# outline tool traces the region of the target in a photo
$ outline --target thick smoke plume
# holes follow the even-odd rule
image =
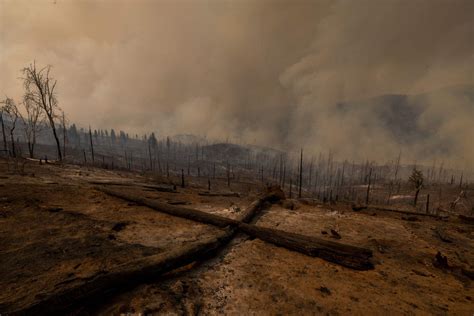
[[[421,161],[446,160],[465,168],[474,160],[472,141],[474,112],[474,2],[457,0],[285,1],[246,0],[242,1],[146,1],[0,0],[0,93],[17,98],[21,97],[20,69],[34,60],[41,64],[52,64],[58,83],[60,104],[71,120],[83,125],[121,129],[139,133],[155,131],[160,136],[189,133],[220,140],[226,139],[288,149],[304,146],[307,152],[331,151],[341,158],[386,160],[396,157],[401,149],[405,159]],[[374,98],[386,94],[407,96]]]

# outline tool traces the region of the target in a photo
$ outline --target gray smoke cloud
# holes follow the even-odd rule
[[[395,157],[401,149],[406,159],[419,160],[445,159],[465,167],[474,161],[473,147],[470,142],[474,117],[472,91],[474,67],[474,2],[461,0],[307,1],[264,0],[218,1],[75,0],[0,0],[0,93],[17,98],[21,97],[20,69],[35,59],[39,64],[52,64],[57,79],[60,103],[72,122],[95,127],[123,129],[135,133],[155,131],[161,136],[190,133],[220,140],[226,139],[290,149],[304,146],[309,153],[331,150],[340,158],[384,160]],[[386,120],[396,112],[382,110],[390,105],[387,99],[370,99],[383,94],[407,94],[406,109],[416,108],[411,127],[417,131],[406,141],[392,129],[401,122]]]
[[[331,148],[337,153],[363,159],[370,156],[380,159],[396,155],[399,150],[404,150],[406,158],[413,160],[440,158],[468,162],[474,161],[469,138],[474,132],[472,125],[465,121],[473,118],[474,102],[472,87],[466,86],[464,90],[452,89],[421,98],[410,97],[407,102],[425,111],[417,117],[404,118],[415,120],[415,128],[425,133],[423,140],[408,145],[391,133],[389,128],[377,113],[376,108],[355,102],[354,107],[341,111],[337,103],[346,100],[357,100],[384,94],[403,94],[414,95],[461,84],[473,84],[474,62],[474,36],[473,2],[449,1],[361,1],[341,1],[332,6],[332,12],[320,22],[318,32],[312,46],[312,52],[287,69],[280,78],[283,84],[293,90],[297,100],[297,104],[291,130],[295,137],[303,135],[305,143],[310,146],[316,141],[321,148]],[[450,151],[442,153],[434,149],[446,143],[451,145]],[[378,100],[377,109],[387,107],[386,100]]]

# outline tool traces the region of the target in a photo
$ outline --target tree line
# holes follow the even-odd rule
[[[15,139],[15,134],[23,133],[27,144],[30,158],[35,158],[35,148],[40,131],[47,130],[54,144],[58,160],[64,160],[68,148],[69,157],[82,159],[84,164],[101,165],[106,167],[148,171],[169,177],[177,174],[190,175],[192,170],[199,177],[216,178],[216,173],[224,174],[230,187],[230,179],[248,174],[249,178],[257,178],[264,182],[278,183],[284,190],[286,186],[291,197],[294,189],[298,197],[302,197],[304,188],[306,193],[324,200],[344,199],[357,200],[358,186],[363,185],[365,203],[369,204],[372,192],[378,190],[377,186],[384,185],[388,187],[387,205],[393,195],[400,194],[402,179],[401,152],[395,160],[382,165],[367,161],[360,163],[346,161],[336,162],[331,152],[325,157],[320,153],[318,158],[312,156],[308,158],[303,156],[303,149],[293,154],[275,150],[267,152],[225,143],[210,144],[206,141],[185,144],[167,137],[158,139],[153,132],[148,135],[130,135],[124,131],[85,128],[77,128],[75,123],[66,128],[66,117],[59,105],[57,94],[57,82],[52,75],[50,65],[39,67],[34,62],[21,70],[23,90],[22,97],[17,101],[7,96],[0,102],[0,121],[3,145],[3,151],[12,157],[20,157],[19,139]],[[409,174],[409,183],[415,191],[413,204],[416,206],[420,190],[429,183],[443,183],[451,172],[451,186],[455,181],[454,170],[447,170],[443,162],[438,166],[433,165],[425,174],[415,165]],[[466,181],[461,170],[459,185],[461,189]]]

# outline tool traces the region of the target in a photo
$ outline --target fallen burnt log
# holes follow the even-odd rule
[[[39,296],[46,298],[25,306],[0,305],[0,313],[15,314],[38,315],[62,314],[84,305],[92,305],[101,301],[105,294],[111,295],[149,281],[171,271],[207,257],[217,251],[228,243],[238,231],[237,226],[219,222],[223,225],[216,225],[225,228],[222,232],[207,240],[182,247],[160,254],[147,257],[117,266],[112,270],[99,272],[88,279],[80,278],[73,280],[66,285],[62,285],[61,290],[48,293],[43,293]],[[250,222],[267,201],[271,202],[278,200],[278,194],[271,192],[252,203],[245,209],[239,220],[231,220],[238,223]],[[99,190],[110,193],[115,192],[100,187]],[[171,206],[166,204],[162,205]]]
[[[352,210],[358,212],[364,211],[364,210],[388,212],[398,213],[404,215],[409,215],[422,216],[436,218],[440,219],[445,218],[447,218],[447,216],[442,216],[434,214],[430,214],[417,212],[400,210],[396,209],[383,207],[375,206],[367,205],[369,206],[352,206]]]
[[[195,221],[220,227],[235,226],[239,223],[239,221],[223,217],[197,210],[164,203],[130,194],[109,189],[109,188],[98,187],[96,189],[109,195],[115,197],[131,202],[146,206],[161,212]],[[262,205],[263,201],[260,199],[251,204],[250,210],[257,209],[257,207]]]
[[[174,186],[168,185],[155,185],[151,184],[141,183],[130,181],[121,181],[101,180],[96,180],[92,181],[87,182],[95,185],[112,186],[136,186],[145,188],[156,191],[162,192],[173,193],[177,193],[177,191]]]
[[[164,186],[145,184],[138,184],[141,186],[148,189],[161,192],[176,193],[177,193],[176,187],[174,186]]]
[[[341,265],[356,270],[369,270],[374,268],[373,264],[370,259],[372,256],[372,251],[368,249],[347,245],[314,237],[307,236],[264,227],[242,223],[238,226],[240,230],[248,235],[287,249],[299,252],[314,257],[318,257],[327,261]]]
[[[105,180],[91,180],[93,181],[88,181],[89,184],[100,185],[107,185],[122,186],[126,186],[137,185],[136,182],[130,181],[123,181]]]
[[[101,271],[94,276],[86,279],[78,279],[74,285],[64,286],[62,290],[52,293],[43,293],[41,296],[46,298],[29,306],[14,307],[8,306],[0,306],[0,309],[7,314],[32,315],[41,315],[62,314],[86,305],[93,305],[101,302],[106,295],[116,294],[124,290],[147,282],[177,268],[185,266],[215,252],[221,247],[230,241],[235,233],[236,229],[228,228],[223,232],[209,240],[195,244],[186,246],[161,254],[150,256],[121,265],[110,271]]]
[[[367,209],[367,205],[360,205],[352,204],[351,206],[352,210],[357,212],[363,210]]]
[[[168,201],[167,203],[171,205],[186,205],[191,204],[191,202],[185,201]]]
[[[197,194],[201,196],[216,197],[240,197],[240,194],[235,192],[227,192],[217,193],[205,192],[201,192]]]
[[[176,207],[145,198],[135,196],[125,193],[103,188],[98,188],[99,190],[112,196],[143,205],[164,213],[188,219],[221,227],[232,226],[249,235],[279,246],[308,255],[316,257],[350,268],[358,270],[367,270],[373,268],[373,263],[369,260],[372,256],[372,250],[346,245],[321,239],[315,237],[311,237],[253,225],[245,225],[248,221],[245,218],[250,218],[256,213],[251,210],[257,210],[261,208],[266,201],[275,198],[270,195],[255,201],[248,207],[249,211],[244,219],[245,220],[240,221],[192,209]]]
[[[462,215],[458,215],[458,218],[462,221],[470,224],[474,224],[474,217],[470,216],[466,216],[461,214]]]

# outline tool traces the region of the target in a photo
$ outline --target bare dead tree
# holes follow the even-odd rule
[[[24,76],[23,81],[26,94],[30,100],[40,107],[44,112],[48,121],[56,143],[58,160],[62,160],[62,153],[59,139],[56,127],[56,121],[58,114],[59,108],[55,90],[57,82],[55,79],[50,76],[51,66],[49,65],[39,69],[37,68],[35,62],[22,70]]]
[[[303,168],[303,149],[301,148],[300,156],[299,171],[299,185],[298,194],[298,198],[301,198],[302,196],[302,180]]]
[[[430,197],[430,194],[427,194],[426,207],[425,212],[427,213],[425,214],[429,214]]]
[[[148,153],[150,161],[150,170],[153,171],[154,169],[154,163],[153,163],[156,158],[156,148],[158,144],[158,141],[156,140],[155,133],[151,133],[150,136],[149,138],[148,136]],[[153,156],[152,153],[152,148],[153,150]]]
[[[166,139],[167,156],[166,159],[167,157],[166,164],[166,170],[167,176],[169,179],[170,174],[169,173],[169,164],[170,148],[170,140],[168,136]]]
[[[28,94],[24,95],[23,105],[25,110],[25,114],[20,116],[25,128],[24,131],[27,142],[29,153],[30,158],[34,158],[34,151],[36,143],[36,137],[42,126],[43,121],[44,117],[42,108],[36,103],[30,99]]]
[[[366,205],[368,205],[369,204],[370,196],[371,181],[372,173],[372,169],[371,167],[368,175],[368,183],[366,195]]]
[[[3,116],[4,112],[3,107],[0,107],[0,121],[2,129],[3,146],[6,154],[8,152],[8,148],[7,144],[5,128]]]
[[[67,122],[64,111],[63,110],[61,120],[63,132],[63,155],[65,159],[66,157],[66,145],[68,140],[67,139],[67,128],[66,126]]]
[[[416,208],[419,193],[422,187],[423,187],[424,179],[422,171],[417,169],[418,168],[414,167],[412,173],[409,178],[409,182],[412,183],[415,189],[414,207],[415,206]]]
[[[312,177],[313,167],[314,157],[311,157],[311,158],[309,169],[309,173],[308,186],[311,190],[312,182]]]
[[[8,126],[9,130],[11,145],[11,149],[10,154],[12,157],[16,157],[16,152],[14,135],[14,131],[16,127],[16,124],[20,115],[17,107],[13,99],[8,97],[6,97],[1,103],[3,104],[2,108],[2,112],[8,115],[8,116],[10,120],[10,125]]]
[[[285,188],[286,178],[286,159],[283,163],[283,171],[282,182],[281,186],[283,190]]]
[[[94,154],[94,150],[92,136],[91,128],[89,125],[89,135],[90,145],[92,158],[92,162],[94,165],[95,159]]]
[[[292,176],[290,176],[289,189],[289,197],[291,200],[292,196]]]

